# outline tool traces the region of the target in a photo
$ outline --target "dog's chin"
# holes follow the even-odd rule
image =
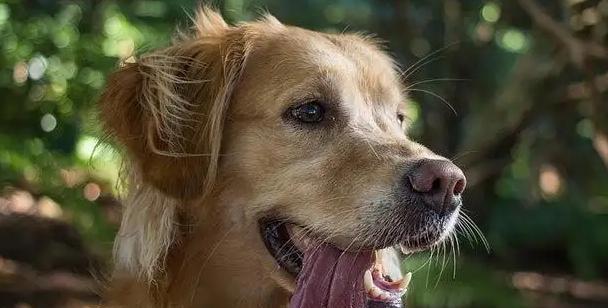
[[[458,220],[460,209],[459,205],[454,211],[443,217],[436,219],[425,228],[419,232],[413,232],[413,234],[409,234],[402,240],[398,242],[398,246],[401,252],[406,255],[427,250],[439,244],[451,235]]]
[[[399,262],[391,262],[397,264],[388,264],[380,259],[377,252],[391,246],[406,255],[426,250],[440,243],[452,233],[459,214],[459,206],[452,212],[442,216],[424,216],[417,228],[405,226],[400,227],[384,225],[379,225],[365,233],[385,234],[383,238],[369,239],[358,243],[355,239],[332,242],[319,240],[330,238],[325,234],[317,233],[307,227],[284,218],[267,217],[259,221],[261,235],[267,249],[274,259],[277,265],[295,281],[305,267],[305,256],[320,247],[331,246],[344,254],[351,253],[368,252],[373,258],[363,276],[363,282],[368,298],[383,302],[396,302],[404,294],[412,274],[401,275]],[[341,245],[340,242],[350,242],[347,246]],[[389,305],[384,307],[393,307]]]

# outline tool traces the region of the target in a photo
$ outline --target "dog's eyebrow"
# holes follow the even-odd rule
[[[299,103],[314,100],[319,100],[329,104],[338,104],[341,100],[341,94],[336,81],[331,77],[325,74],[322,75],[316,74],[302,81],[295,81],[299,84],[293,87],[291,92],[286,99],[288,104]]]

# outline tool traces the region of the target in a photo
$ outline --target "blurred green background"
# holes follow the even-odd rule
[[[348,0],[326,1],[231,0],[215,4],[230,22],[254,19],[266,9],[285,23],[327,32],[358,31],[377,33],[403,68],[409,68],[407,81],[411,89],[412,136],[464,168],[470,183],[465,198],[465,210],[481,228],[490,245],[489,253],[478,240],[467,240],[467,234],[460,235],[460,253],[422,254],[408,258],[404,266],[416,273],[408,298],[409,307],[608,307],[608,0],[542,0],[496,1],[466,0]],[[98,281],[103,279],[120,215],[117,178],[121,160],[103,139],[96,116],[95,103],[109,73],[121,59],[168,44],[175,29],[187,27],[196,1],[109,1],[0,0],[0,307],[85,307],[97,302]]]

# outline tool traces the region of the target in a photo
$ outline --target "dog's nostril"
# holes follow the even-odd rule
[[[433,180],[432,184],[431,191],[434,191],[440,189],[441,185],[441,180],[438,178],[437,178]]]
[[[453,192],[454,195],[459,195],[463,193],[466,186],[466,181],[463,176],[463,178],[461,179],[459,179],[454,187]]]

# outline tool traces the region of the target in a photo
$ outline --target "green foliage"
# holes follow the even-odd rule
[[[500,271],[489,271],[485,265],[473,262],[465,257],[458,257],[455,266],[451,255],[435,252],[439,255],[420,254],[405,260],[406,270],[413,271],[413,278],[411,290],[408,290],[407,303],[415,307],[423,306],[428,307],[503,307],[507,308],[526,307],[525,303],[516,291],[505,287],[507,274]]]

